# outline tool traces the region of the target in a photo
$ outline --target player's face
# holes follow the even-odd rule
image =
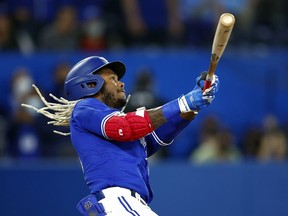
[[[126,96],[124,88],[124,83],[118,80],[118,76],[111,69],[105,68],[99,72],[99,75],[103,78],[105,82],[100,92],[100,98],[104,103],[110,107],[115,108],[120,108],[124,106],[126,102]]]

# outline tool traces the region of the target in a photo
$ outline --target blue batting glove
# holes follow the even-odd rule
[[[206,99],[210,100],[210,104],[212,101],[215,97],[215,95],[218,91],[220,82],[218,77],[217,75],[213,75],[212,83],[210,88],[206,89],[203,93],[204,100],[205,99]],[[196,83],[197,83],[193,90],[200,88],[201,88],[202,92],[203,90],[207,74],[207,72],[202,72],[201,76],[197,77],[196,79]]]
[[[202,75],[196,78],[196,84],[193,90],[185,95],[179,98],[179,106],[182,113],[193,111],[197,112],[210,104],[213,100],[214,99],[219,87],[219,83],[220,83],[217,75],[214,75],[213,78],[211,87],[203,92],[202,91],[207,73],[202,73]]]

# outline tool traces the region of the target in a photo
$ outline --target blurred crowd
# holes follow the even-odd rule
[[[210,46],[219,16],[224,12],[230,12],[234,14],[237,21],[231,43],[237,45],[267,45],[282,46],[288,44],[287,15],[286,11],[288,2],[284,0],[273,1],[267,0],[242,0],[236,1],[212,0],[132,0],[28,0],[0,0],[0,52],[11,51],[18,51],[24,54],[28,54],[37,51],[94,51],[144,46],[167,47],[187,47]]]
[[[241,160],[265,162],[276,162],[285,161],[288,159],[287,155],[288,151],[287,127],[286,129],[278,123],[277,117],[271,114],[266,116],[263,120],[262,124],[259,125],[249,126],[245,129],[241,138],[235,136],[230,129],[222,125],[217,116],[211,116],[207,117],[203,124],[200,135],[199,144],[193,152],[190,157],[191,160],[196,163],[227,162],[236,162]]]
[[[15,52],[26,54],[37,52],[66,52],[81,51],[94,52],[106,50],[140,47],[201,47],[210,46],[219,15],[224,12],[231,12],[236,16],[237,22],[231,42],[234,46],[252,45],[259,45],[288,46],[288,15],[286,11],[288,4],[285,0],[272,1],[264,0],[217,1],[213,0],[147,0],[143,1],[131,0],[88,0],[84,1],[76,0],[0,0],[0,53]],[[47,119],[33,111],[18,105],[22,103],[30,104],[36,107],[41,107],[42,103],[32,86],[34,79],[28,68],[20,67],[11,73],[10,96],[7,109],[0,108],[0,157],[25,158],[53,158],[76,157],[75,153],[70,142],[70,138],[53,133],[54,127],[46,123]],[[288,127],[279,124],[276,116],[270,115],[263,119],[263,125],[247,126],[246,130],[239,140],[230,129],[222,125],[217,116],[208,116],[200,129],[188,154],[184,157],[194,163],[235,162],[243,160],[276,161],[283,161],[288,159]],[[156,94],[153,72],[150,68],[140,68],[137,74],[131,100],[125,111],[130,111],[145,104],[148,109],[166,102]],[[63,83],[71,65],[67,62],[58,62],[52,71],[54,82],[50,92],[57,97],[63,96]],[[159,153],[156,159],[172,158],[169,147]],[[43,92],[44,97],[49,98],[48,92]],[[65,132],[69,128],[60,129]]]
[[[6,106],[1,106],[1,127],[0,155],[16,158],[30,158],[53,157],[65,157],[76,156],[70,142],[70,137],[61,136],[52,132],[57,129],[59,128],[46,123],[49,119],[39,114],[34,110],[21,106],[21,104],[28,104],[38,108],[45,106],[32,85],[35,81],[28,67],[20,67],[11,72],[10,93]],[[66,76],[71,67],[67,62],[58,62],[52,73],[53,81],[53,87],[47,92],[41,92],[48,101],[50,100],[48,93],[50,93],[58,97],[63,97],[64,93],[63,84]],[[60,131],[68,132],[69,128],[65,128],[61,127]]]

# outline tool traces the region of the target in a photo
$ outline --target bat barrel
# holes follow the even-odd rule
[[[208,73],[203,90],[204,91],[211,86],[212,79],[217,66],[220,59],[225,49],[230,37],[235,21],[235,16],[230,13],[225,13],[220,16],[216,30],[213,41],[212,48],[210,63],[209,70],[208,68]]]
[[[221,15],[219,21],[220,19],[221,24],[225,26],[233,26],[235,22],[235,18],[233,14],[229,13],[225,13]]]

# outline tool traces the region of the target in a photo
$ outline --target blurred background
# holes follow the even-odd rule
[[[151,183],[155,193],[151,206],[159,215],[244,216],[288,216],[288,96],[288,13],[288,2],[284,0],[141,0],[0,0],[0,198],[0,215],[7,216],[21,215],[74,216],[80,215],[75,208],[77,202],[89,193],[84,181],[78,160],[69,138],[52,133],[54,127],[47,125],[47,119],[30,110],[20,107],[21,102],[39,107],[43,105],[32,87],[33,82],[50,102],[49,92],[58,97],[63,96],[63,81],[70,68],[81,59],[93,55],[102,55],[110,61],[119,60],[126,64],[127,70],[124,79],[127,93],[132,95],[126,111],[145,105],[149,109],[174,99],[191,90],[195,84],[195,78],[203,71],[208,69],[214,32],[220,15],[225,12],[234,13],[236,22],[229,42],[216,71],[220,78],[220,90],[211,106],[201,112],[188,128],[179,135],[172,145],[162,150],[150,159]],[[55,128],[62,131],[69,128]]]

